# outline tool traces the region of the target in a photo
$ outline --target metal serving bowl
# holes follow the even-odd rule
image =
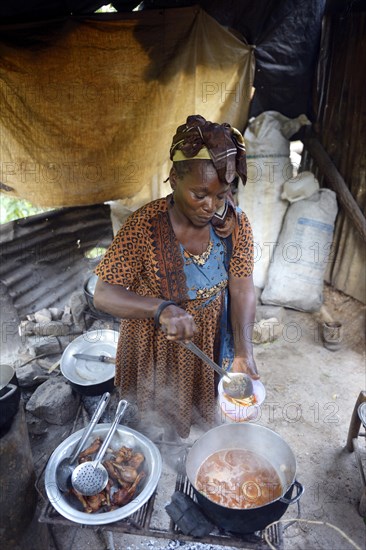
[[[100,525],[112,523],[130,516],[143,506],[154,492],[161,476],[162,466],[162,461],[160,453],[156,445],[142,434],[130,428],[121,425],[117,428],[109,448],[116,450],[124,445],[131,448],[136,452],[142,452],[145,458],[143,466],[146,476],[141,482],[134,499],[124,506],[110,512],[86,513],[78,509],[78,503],[75,498],[75,503],[67,493],[62,493],[58,488],[56,481],[56,468],[63,458],[70,456],[75,445],[82,435],[83,430],[79,430],[71,435],[58,446],[49,459],[45,472],[45,489],[49,500],[53,507],[64,517],[76,523],[87,525]],[[98,424],[85,444],[85,448],[98,436],[104,437],[112,424]]]

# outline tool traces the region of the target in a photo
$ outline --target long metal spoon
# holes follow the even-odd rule
[[[128,401],[122,400],[118,404],[114,420],[94,460],[80,464],[73,471],[71,479],[72,485],[75,490],[85,496],[91,496],[100,493],[106,486],[108,482],[109,476],[107,471],[101,463],[102,460],[110,442],[117,428],[118,424],[128,405]]]
[[[84,444],[94,429],[98,421],[102,415],[110,399],[110,393],[106,391],[101,398],[97,407],[94,412],[89,424],[75,448],[71,456],[63,459],[58,465],[56,471],[56,481],[60,490],[64,492],[68,491],[71,487],[71,477],[74,470],[77,465],[77,458],[79,454],[83,449]]]
[[[229,373],[223,369],[191,341],[187,342],[182,341],[178,341],[182,346],[188,349],[214,369],[223,379],[223,388],[225,393],[236,399],[244,399],[253,395],[253,385],[252,380],[249,375],[242,373]]]

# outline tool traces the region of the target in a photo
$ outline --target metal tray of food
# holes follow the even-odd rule
[[[75,432],[61,443],[52,454],[47,464],[45,472],[45,488],[47,496],[52,506],[64,517],[76,523],[87,525],[101,525],[116,522],[133,514],[145,504],[154,492],[160,479],[162,468],[162,461],[160,452],[154,443],[142,434],[130,428],[121,425],[117,428],[109,448],[116,451],[123,446],[131,448],[136,452],[141,452],[145,459],[142,467],[146,475],[141,481],[136,491],[136,496],[127,504],[115,510],[103,512],[87,513],[81,510],[77,499],[71,498],[70,494],[61,492],[56,484],[56,469],[61,460],[71,455],[76,444],[81,437],[83,430]],[[112,424],[98,424],[84,446],[86,447],[91,444],[94,439],[99,436],[103,439]]]

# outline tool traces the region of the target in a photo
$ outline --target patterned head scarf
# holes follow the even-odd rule
[[[178,127],[170,149],[170,159],[174,162],[195,159],[206,159],[211,160],[214,165],[220,180],[228,184],[231,184],[237,174],[245,185],[247,178],[246,156],[243,136],[239,131],[227,123],[220,124],[207,121],[201,115],[192,115],[187,118],[186,123]]]

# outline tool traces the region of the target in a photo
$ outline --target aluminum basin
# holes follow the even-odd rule
[[[83,430],[75,432],[60,444],[51,455],[45,471],[45,489],[49,500],[53,507],[64,517],[76,523],[87,525],[100,525],[112,523],[130,516],[145,504],[154,492],[161,476],[162,466],[161,454],[155,444],[142,434],[130,428],[121,425],[117,429],[109,447],[116,451],[123,445],[133,448],[134,452],[144,453],[145,459],[143,466],[146,476],[139,485],[136,497],[126,505],[110,512],[86,513],[69,504],[73,502],[67,494],[59,491],[56,481],[56,468],[63,458],[70,456],[77,442],[81,438]],[[98,424],[86,443],[85,448],[98,436],[104,438],[112,424]]]

